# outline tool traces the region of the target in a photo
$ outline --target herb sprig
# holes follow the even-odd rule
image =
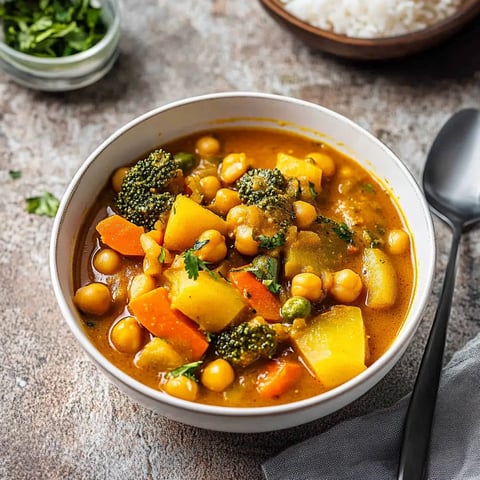
[[[107,31],[107,27],[102,18],[102,9],[90,6],[90,0],[14,0],[0,3],[0,17],[3,21],[4,40],[7,45],[26,54],[42,57],[63,57],[87,50],[101,40]]]
[[[333,230],[339,238],[349,244],[353,244],[353,235],[354,235],[353,231],[349,229],[348,225],[345,223],[340,223],[328,217],[322,215],[318,215],[316,219],[317,223],[321,223],[326,224],[331,226]]]
[[[217,274],[208,268],[208,263],[200,259],[195,253],[208,243],[209,240],[199,241],[197,240],[193,246],[193,247],[185,251],[183,255],[184,259],[185,269],[190,279],[197,280],[200,270],[206,271],[208,273],[214,278],[217,279]]]
[[[169,372],[169,375],[173,377],[184,376],[196,382],[199,382],[195,374],[195,370],[204,362],[200,361],[195,362],[187,363]]]
[[[54,195],[49,192],[44,192],[42,195],[33,197],[26,198],[26,211],[31,214],[34,214],[42,216],[55,217],[56,214],[59,207],[59,201]]]

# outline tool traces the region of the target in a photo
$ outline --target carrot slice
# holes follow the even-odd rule
[[[141,246],[140,237],[144,232],[144,228],[136,225],[119,215],[115,214],[100,221],[95,228],[100,235],[102,242],[111,248],[124,255],[131,256],[143,256],[144,252]]]
[[[281,321],[280,310],[280,302],[268,288],[249,271],[231,271],[229,277],[232,282],[247,300],[250,305],[257,313],[267,320],[273,322]]]
[[[177,310],[171,308],[167,290],[161,287],[134,298],[129,304],[128,308],[141,324],[154,335],[162,338],[170,342],[179,352],[184,354],[190,361],[194,361],[198,360],[202,357],[209,345],[206,337],[198,328],[194,322]]]
[[[299,379],[304,368],[300,363],[289,360],[282,360],[280,359],[269,362],[265,371],[258,375],[256,387],[259,394],[264,398],[269,398],[278,397],[292,387]]]

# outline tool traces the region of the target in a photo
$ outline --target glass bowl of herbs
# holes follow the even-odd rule
[[[33,89],[47,91],[66,91],[81,88],[96,82],[110,70],[118,56],[120,35],[120,12],[117,0],[6,0],[0,1],[0,67],[18,83]]]

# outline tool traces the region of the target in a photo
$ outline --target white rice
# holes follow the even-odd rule
[[[282,0],[286,9],[296,17],[316,27],[352,37],[371,38],[395,36],[423,29],[455,13],[463,0]]]

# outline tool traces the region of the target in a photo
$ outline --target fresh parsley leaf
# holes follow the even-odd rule
[[[276,248],[285,245],[285,234],[281,231],[276,233],[272,236],[258,235],[258,239],[260,242],[260,248],[266,249],[268,250]]]
[[[315,186],[313,182],[309,182],[309,188],[310,194],[313,200],[316,200],[318,194],[317,193],[315,189]]]
[[[184,259],[185,269],[190,279],[197,280],[200,270],[206,271],[208,273],[215,279],[218,279],[217,274],[208,268],[208,263],[202,260],[195,255],[195,252],[201,249],[205,245],[207,244],[209,240],[201,241],[197,240],[193,246],[193,247],[185,251],[183,255]]]
[[[353,231],[349,229],[348,225],[345,223],[340,223],[328,217],[322,215],[318,215],[316,221],[319,223],[330,225],[339,238],[349,244],[353,244]]]
[[[16,180],[21,178],[22,174],[22,172],[18,170],[9,170],[9,175],[11,179]]]
[[[55,217],[60,203],[58,199],[52,194],[48,192],[46,192],[39,196],[26,198],[26,210],[28,213],[43,216]]]
[[[204,362],[200,361],[195,362],[187,363],[169,372],[169,375],[175,377],[180,376],[184,376],[198,383],[198,379],[195,375],[195,370]]]
[[[278,293],[282,286],[277,282],[278,274],[278,261],[274,258],[267,255],[261,255],[256,257],[250,266],[243,268],[243,270],[249,271],[269,289],[273,293]]]
[[[0,4],[0,18],[3,24],[4,41],[8,46],[27,54],[43,57],[61,57],[87,50],[99,41],[106,34],[107,26],[102,18],[102,9],[91,5],[88,0],[42,0],[38,1],[26,0],[5,1]]]

